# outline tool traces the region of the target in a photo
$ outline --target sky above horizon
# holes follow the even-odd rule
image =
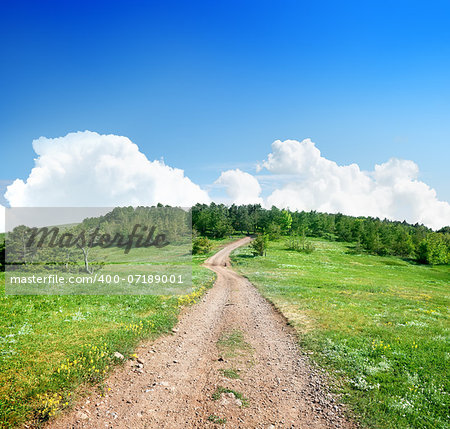
[[[163,159],[166,165],[184,170],[185,176],[213,198],[225,189],[229,198],[235,198],[240,173],[221,174],[236,169],[257,178],[257,184],[248,178],[249,193],[237,196],[240,200],[262,198],[282,204],[292,201],[327,208],[326,202],[306,194],[298,177],[309,173],[308,180],[323,180],[310,170],[292,170],[297,179],[286,182],[279,171],[269,162],[269,154],[280,160],[286,148],[270,146],[276,141],[311,139],[320,151],[320,157],[308,143],[293,145],[296,156],[309,156],[328,172],[328,184],[350,172],[336,169],[322,159],[344,166],[355,165],[375,182],[366,184],[374,190],[386,185],[386,180],[374,177],[376,166],[388,163],[391,158],[413,161],[418,166],[390,163],[389,168],[400,168],[402,177],[434,188],[437,200],[450,202],[449,172],[450,146],[450,3],[443,1],[304,2],[298,1],[157,2],[145,1],[3,1],[0,5],[0,32],[2,54],[0,112],[0,134],[3,165],[0,180],[0,193],[15,179],[26,181],[41,154],[35,152],[31,143],[40,137],[52,139],[87,130],[104,135],[124,136],[130,139],[151,162]],[[407,212],[413,194],[427,191],[417,186],[399,213]],[[27,193],[16,188],[15,201],[23,201]],[[350,185],[341,198],[349,198],[354,188]],[[383,199],[378,191],[373,198]]]

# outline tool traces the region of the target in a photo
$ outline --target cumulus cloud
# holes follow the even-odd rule
[[[33,141],[33,148],[38,156],[35,161],[35,165],[26,181],[18,179],[8,186],[5,196],[11,206],[95,206],[99,207],[135,205],[153,205],[160,203],[178,206],[189,206],[198,202],[210,202],[208,194],[184,175],[183,170],[171,167],[158,160],[151,161],[126,137],[114,135],[101,135],[94,132],[86,131],[67,134],[65,137],[51,139],[43,137]]]
[[[422,223],[435,229],[450,224],[450,203],[438,200],[435,190],[419,179],[419,168],[413,161],[393,159],[374,167],[373,171],[362,171],[357,164],[341,165],[322,156],[320,151],[310,139],[301,141],[291,140],[274,142],[266,160],[259,164],[258,170],[265,172],[258,178],[239,169],[224,171],[214,183],[226,190],[229,202],[238,204],[259,203],[267,207],[287,207],[294,210],[314,210],[333,213],[338,212],[356,216],[371,216]],[[161,161],[150,161],[128,138],[115,135],[101,135],[94,132],[84,131],[53,139],[42,137],[32,142],[37,156],[34,167],[25,181],[18,179],[8,186],[5,197],[12,207],[67,206],[85,206],[102,207],[132,205],[153,205],[157,203],[184,206],[210,202],[209,194],[185,176],[183,170],[167,166]],[[260,182],[264,184],[268,179],[273,186],[263,199]],[[0,206],[0,231],[4,230],[4,208]]]
[[[400,220],[405,220],[411,223],[419,222],[436,229],[450,224],[450,204],[438,200],[435,190],[418,180],[419,168],[413,161],[392,159],[385,163],[378,165],[370,172],[362,171],[357,164],[340,165],[322,156],[319,150],[309,138],[300,142],[295,140],[275,141],[272,145],[272,151],[258,167],[259,171],[266,170],[276,177],[283,175],[284,183],[267,197],[266,205],[302,210],[315,210],[327,212],[337,212],[357,216],[361,215]]]
[[[227,194],[230,198],[231,202],[238,205],[243,204],[262,204],[263,200],[260,196],[262,190],[258,181],[254,176],[239,169],[229,170],[222,172],[219,178],[215,182],[216,185],[224,186]]]

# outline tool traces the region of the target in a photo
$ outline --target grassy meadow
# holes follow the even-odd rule
[[[449,426],[449,321],[450,266],[425,266],[395,257],[383,257],[353,252],[350,244],[313,239],[316,250],[309,254],[286,250],[285,241],[270,242],[266,257],[253,257],[249,248],[236,249],[232,258],[235,269],[250,279],[268,299],[272,301],[285,315],[298,332],[300,343],[316,363],[329,370],[335,389],[366,426],[385,428],[445,428]]]
[[[37,425],[68,408],[93,385],[102,388],[102,381],[114,365],[120,363],[120,359],[113,358],[116,351],[129,358],[138,342],[145,338],[154,338],[169,331],[176,322],[180,308],[196,300],[214,282],[214,274],[209,270],[200,266],[203,261],[231,239],[213,240],[213,249],[208,255],[194,256],[192,262],[193,281],[196,291],[189,295],[169,296],[147,295],[85,296],[18,296],[4,295],[4,272],[0,274],[0,428],[13,428],[27,421]],[[121,260],[121,249],[112,248],[105,257],[108,263]],[[142,249],[135,249],[136,264],[144,264],[148,255],[144,255]]]

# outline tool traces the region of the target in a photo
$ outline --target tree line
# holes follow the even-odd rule
[[[305,237],[319,237],[327,239],[352,243],[355,251],[365,251],[379,255],[392,255],[413,259],[420,263],[431,264],[450,264],[450,227],[446,226],[435,232],[423,225],[368,217],[356,217],[339,214],[332,214],[313,211],[292,211],[278,208],[264,209],[258,204],[227,206],[223,204],[210,203],[194,205],[189,212],[167,206],[147,207],[117,207],[104,216],[85,219],[79,227],[90,229],[100,228],[102,234],[130,236],[135,224],[146,225],[150,224],[166,234],[169,240],[176,239],[186,233],[191,217],[194,234],[201,237],[220,238],[236,233],[263,235],[262,243],[288,236],[292,247],[302,247],[305,251]],[[15,237],[13,248],[18,254],[22,253],[24,257],[30,249],[23,249],[23,232],[19,226],[10,237]],[[0,264],[3,271],[5,260],[5,235],[0,233]],[[66,253],[66,261],[79,260],[80,249],[74,249],[72,254]],[[198,245],[205,249],[210,248],[207,241],[194,242],[194,251]]]
[[[105,264],[100,256],[93,256],[91,249],[98,248],[118,247],[123,248],[126,255],[133,247],[162,247],[170,243],[187,242],[191,239],[191,231],[190,212],[179,208],[159,205],[154,207],[118,207],[103,216],[85,218],[80,224],[36,228],[20,225],[7,234],[7,263],[23,270],[25,266],[42,265],[47,269],[52,268],[64,268],[68,271],[80,268],[90,273],[96,268],[100,268]],[[0,241],[0,262],[3,270],[5,262],[5,241],[3,236]]]
[[[5,257],[5,235],[6,234],[2,233],[0,235],[0,271],[4,271]]]
[[[271,240],[277,239],[282,236],[297,237],[320,237],[326,239],[353,243],[355,251],[363,250],[373,254],[382,255],[392,255],[413,259],[420,263],[431,264],[450,264],[450,227],[446,226],[438,231],[434,231],[421,224],[413,224],[370,217],[356,217],[339,214],[320,213],[315,211],[292,211],[278,208],[274,206],[270,209],[264,209],[258,204],[236,206],[211,203],[210,205],[198,204],[192,208],[192,224],[194,229],[199,235],[212,238],[219,238],[235,233],[266,235]]]

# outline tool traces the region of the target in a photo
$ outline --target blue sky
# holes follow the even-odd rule
[[[392,157],[411,159],[420,166],[420,179],[436,189],[439,199],[449,201],[450,115],[450,3],[446,1],[228,1],[215,2],[139,1],[4,1],[0,5],[1,68],[0,129],[2,168],[0,184],[16,178],[26,179],[34,163],[31,141],[39,136],[58,137],[73,131],[85,130],[128,136],[151,159],[163,158],[169,165],[182,168],[193,181],[201,185],[212,183],[224,169],[239,167],[253,173],[255,162],[266,157],[274,140],[311,138],[325,157],[341,164],[355,163],[368,170]]]

